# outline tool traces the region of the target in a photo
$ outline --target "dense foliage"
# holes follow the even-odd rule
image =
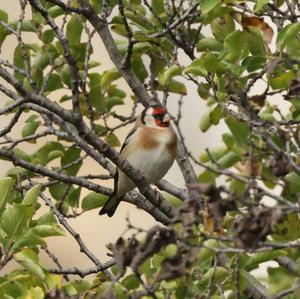
[[[11,168],[0,179],[0,271],[13,260],[19,264],[18,268],[0,277],[0,298],[7,298],[116,298],[269,298],[299,298],[300,255],[299,251],[300,139],[300,3],[296,0],[188,0],[69,0],[19,0],[19,18],[14,20],[4,10],[0,10],[0,43],[2,50],[11,39],[15,44],[12,60],[0,59],[1,94],[0,117],[7,120],[0,132],[0,158],[11,163]],[[158,186],[164,192],[157,201],[157,194],[114,148],[119,147],[118,130],[134,122],[138,103],[146,106],[160,99],[167,106],[170,98],[178,103],[178,113],[175,117],[174,126],[180,139],[177,161],[186,184],[185,190],[163,180]],[[102,185],[103,180],[112,179],[116,165],[136,183],[140,192],[130,192],[124,199],[143,209],[161,223],[146,232],[128,221],[128,229],[133,235],[128,239],[121,237],[109,248],[112,259],[102,262],[92,253],[69,223],[68,217],[77,218],[88,210],[101,208],[112,190]],[[185,117],[181,106],[187,101],[206,101],[207,111],[199,111],[200,131],[206,132],[215,126],[224,125],[228,131],[222,135],[223,145],[217,148],[208,147],[199,157],[191,154],[181,129],[181,119]],[[64,268],[47,246],[47,237],[63,235],[70,233],[93,265],[88,269]],[[97,50],[98,34],[115,67],[101,72],[100,61],[93,60],[93,53]],[[87,159],[91,159],[103,168],[103,174],[92,168],[87,176],[79,174]],[[53,269],[47,269],[39,260],[43,250],[57,263]],[[270,262],[263,278],[256,277],[250,272],[266,262]],[[120,87],[120,78],[124,79],[132,90],[128,93]],[[199,99],[189,99],[189,89],[197,88]],[[123,104],[133,108],[129,116],[121,113]],[[24,116],[23,128],[19,133],[15,126]],[[41,215],[40,209],[45,203],[49,211]],[[196,163],[202,170],[196,174],[193,167]],[[33,146],[31,151],[24,151],[24,144]],[[89,190],[88,195],[82,195],[82,189]],[[95,275],[88,281],[87,275]]]

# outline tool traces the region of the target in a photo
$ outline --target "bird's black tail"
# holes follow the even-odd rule
[[[110,217],[112,217],[114,214],[121,200],[121,198],[118,198],[115,192],[109,197],[109,198],[106,202],[102,208],[99,212],[99,215],[107,214]]]

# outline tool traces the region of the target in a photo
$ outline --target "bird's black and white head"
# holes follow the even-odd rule
[[[165,128],[169,127],[169,125],[171,118],[168,114],[166,108],[160,105],[154,105],[147,108],[143,111],[141,116],[141,120],[143,124],[151,127],[156,127]]]

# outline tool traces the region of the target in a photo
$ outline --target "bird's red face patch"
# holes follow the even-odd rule
[[[157,126],[164,127],[168,127],[169,125],[169,121],[164,121],[164,118],[167,112],[165,108],[163,107],[157,107],[153,109],[152,116],[154,117],[155,123]]]
[[[163,107],[157,107],[153,109],[153,115],[160,115],[164,116],[167,112],[165,108]]]

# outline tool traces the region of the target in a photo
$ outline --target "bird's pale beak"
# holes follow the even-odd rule
[[[163,119],[163,123],[167,123],[170,122],[172,118],[169,116],[171,115],[165,114]]]

